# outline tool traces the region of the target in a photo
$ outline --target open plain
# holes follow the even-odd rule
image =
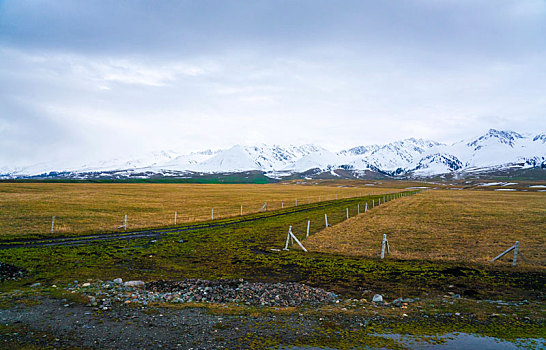
[[[263,349],[312,346],[342,349],[363,348],[415,349],[448,346],[475,348],[495,344],[536,349],[544,347],[545,270],[543,253],[545,196],[543,192],[450,190],[453,186],[422,183],[387,182],[370,184],[344,180],[265,185],[34,184],[3,184],[3,234],[0,255],[2,278],[0,285],[0,343],[6,348],[172,348],[195,349],[228,348]],[[156,232],[153,237],[134,235],[130,225],[125,239],[118,238],[119,231],[92,226],[102,214],[115,211],[112,220],[131,209],[130,217],[162,217],[157,221],[143,219],[137,232]],[[25,229],[25,213],[42,211],[53,207],[76,230],[50,232],[38,224]],[[188,218],[176,225],[168,220],[177,203],[185,203],[185,210],[214,207],[226,209],[225,217],[207,218],[208,208],[191,223]],[[521,241],[518,265],[513,267],[509,255],[491,264],[489,259],[517,240]],[[381,237],[386,232],[392,249],[385,259],[380,259]],[[308,252],[288,239],[288,250],[284,250],[289,226]],[[239,213],[241,199],[253,212]],[[292,206],[269,203],[295,200]],[[259,211],[261,202],[268,202],[268,210]],[[62,245],[64,235],[75,244]],[[330,227],[325,228],[325,214]]]

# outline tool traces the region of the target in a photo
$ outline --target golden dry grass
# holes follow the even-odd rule
[[[382,235],[386,233],[391,249],[389,258],[402,259],[452,260],[457,261],[487,262],[519,240],[521,254],[518,264],[546,267],[546,193],[542,193],[430,190],[416,195],[389,202],[366,213],[324,230],[308,238],[303,244],[311,251],[331,252],[357,256],[380,257]],[[514,255],[510,253],[498,263],[504,264]]]
[[[387,188],[364,188],[329,186],[305,186],[289,184],[269,184],[265,185],[245,184],[124,184],[106,183],[100,184],[78,183],[0,183],[0,238],[49,234],[51,223],[51,217],[55,215],[55,235],[71,233],[85,233],[101,231],[111,231],[123,224],[124,214],[128,215],[128,229],[170,225],[174,224],[174,212],[177,211],[177,223],[191,222],[211,219],[211,208],[214,207],[214,219],[239,215],[241,203],[245,214],[258,211],[266,201],[268,210],[280,209],[283,201],[285,207],[294,206],[297,198],[299,205],[322,200],[328,200],[359,195],[394,192]]]

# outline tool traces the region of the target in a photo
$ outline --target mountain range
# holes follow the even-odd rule
[[[270,179],[298,177],[354,177],[359,178],[372,176],[406,178],[447,177],[463,178],[471,174],[475,174],[522,169],[546,169],[546,133],[540,133],[535,135],[523,134],[513,131],[502,131],[491,129],[483,135],[449,145],[430,140],[410,138],[382,145],[359,146],[338,152],[332,152],[318,145],[287,146],[267,145],[246,146],[236,145],[228,149],[213,151],[209,150],[186,154],[174,151],[161,151],[126,159],[115,159],[76,166],[56,165],[44,163],[13,169],[8,166],[0,167],[0,178],[6,179],[19,178],[71,178],[80,179],[103,178],[129,178],[174,177],[189,178],[206,174],[260,172]]]

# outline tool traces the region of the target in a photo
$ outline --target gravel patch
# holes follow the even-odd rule
[[[194,302],[217,303],[238,303],[256,306],[292,307],[306,304],[311,305],[316,305],[336,302],[339,298],[336,294],[320,289],[297,283],[256,283],[240,280],[220,280],[214,281],[195,279],[190,279],[182,281],[156,281],[145,283],[141,281],[134,281],[122,282],[120,278],[114,281],[98,282],[74,283],[68,286],[66,290],[78,292],[89,297],[90,305],[106,310],[112,307],[115,303],[148,305],[150,303],[181,303]]]
[[[18,279],[23,277],[27,274],[25,270],[23,269],[10,264],[0,262],[0,281],[9,280],[13,280]]]

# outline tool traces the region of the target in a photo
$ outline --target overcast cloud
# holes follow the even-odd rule
[[[365,144],[384,143],[412,136],[448,142],[483,133],[491,127],[532,133],[546,131],[546,2],[542,0],[440,1],[114,1],[0,1],[0,166],[15,166],[56,159],[91,160],[163,149],[187,152],[258,143],[294,144],[315,143],[334,150]]]

